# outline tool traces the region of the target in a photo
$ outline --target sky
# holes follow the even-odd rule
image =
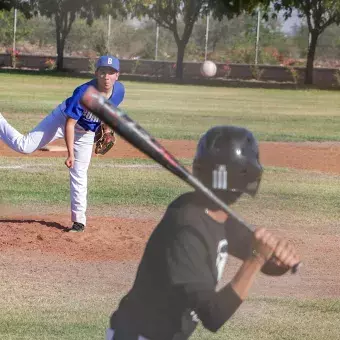
[[[299,24],[300,24],[301,20],[299,17],[298,19],[297,12],[293,10],[292,17],[286,20],[283,19],[283,15],[281,14],[278,15],[281,17],[283,26],[282,29],[282,31],[287,34],[293,33],[292,32],[294,25]],[[137,27],[139,26],[141,22],[137,19],[135,18],[130,21],[132,25],[133,25]]]
[[[292,32],[292,28],[297,24],[300,24],[301,20],[300,17],[299,19],[296,12],[293,12],[292,17],[286,20],[286,22],[283,18],[282,21],[283,25],[282,30],[284,33],[288,34]]]

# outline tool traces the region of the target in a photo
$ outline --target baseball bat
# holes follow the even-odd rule
[[[94,87],[90,86],[83,95],[80,103],[127,141],[131,144],[175,175],[206,196],[229,215],[235,219],[241,224],[253,232],[255,228],[240,217],[227,205],[220,199],[208,188],[194,176],[171,154],[153,137],[135,121],[128,116],[124,111],[116,107],[97,91]],[[293,273],[297,272],[299,264],[290,269]]]

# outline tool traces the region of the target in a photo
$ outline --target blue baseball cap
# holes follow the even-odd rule
[[[98,60],[96,65],[96,69],[98,69],[100,67],[110,67],[114,69],[119,72],[120,68],[120,63],[118,59],[116,57],[112,56],[101,56]]]

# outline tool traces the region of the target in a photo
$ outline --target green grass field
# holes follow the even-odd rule
[[[196,140],[209,126],[220,124],[242,125],[250,128],[261,141],[340,141],[340,97],[337,92],[317,91],[242,89],[153,84],[133,82],[126,82],[126,98],[122,107],[148,130],[160,138]],[[23,275],[14,268],[8,272],[0,271],[3,275],[0,291],[0,339],[9,340],[51,340],[103,339],[108,315],[112,310],[112,285],[101,286],[100,278],[93,276],[62,278],[62,266],[57,269],[55,282],[49,277],[53,275],[41,264],[43,269]],[[273,223],[273,229],[282,226],[275,220],[287,215],[287,221],[297,221],[307,235],[319,228],[318,233],[339,235],[340,205],[339,200],[340,176],[281,168],[268,168],[265,173],[259,194],[256,200],[245,198],[234,208],[247,218],[252,218],[257,222]],[[191,339],[270,340],[339,340],[340,294],[334,298],[310,298],[252,296],[246,304],[219,333],[212,335],[200,327]],[[149,160],[125,159],[93,159],[89,172],[89,212],[118,205],[163,209],[176,195],[191,189]],[[31,204],[32,208],[42,210],[56,207],[68,212],[69,190],[68,174],[61,158],[5,157],[0,156],[0,204],[19,207]],[[0,74],[0,110],[13,125],[23,132],[27,132],[80,84],[84,79],[11,74]],[[190,165],[192,159],[183,159],[184,164]],[[294,230],[297,225],[291,224],[286,229]],[[76,269],[84,264],[73,263]],[[257,217],[257,212],[263,212],[263,217]],[[119,294],[113,298],[118,303]],[[86,268],[80,273],[87,274]]]
[[[93,159],[89,172],[89,207],[108,205],[127,205],[164,207],[180,194],[192,189],[187,185],[168,172],[158,166],[152,161],[135,159],[133,164],[128,160],[104,159]],[[267,168],[261,184],[261,190],[256,200],[244,198],[247,202],[246,206],[252,210],[269,209],[288,212],[307,216],[314,212],[325,218],[340,219],[340,207],[339,196],[340,180],[339,176],[308,172],[291,169]],[[69,179],[65,166],[60,158],[19,158],[1,158],[1,166],[8,170],[0,170],[2,180],[0,184],[0,191],[2,195],[0,202],[7,204],[20,205],[30,202],[40,205],[64,205],[68,203],[69,197]],[[190,161],[183,160],[184,165]],[[239,205],[242,210],[242,200]],[[33,177],[35,185],[32,187]]]
[[[273,298],[269,299],[258,298],[249,300],[248,306],[253,308],[251,314],[241,310],[216,334],[208,333],[200,326],[191,338],[193,340],[230,340],[234,339],[243,340],[257,340],[261,339],[268,340],[294,340],[309,339],[316,340],[329,339],[334,340],[339,339],[338,326],[340,307],[340,300],[327,299],[323,300],[316,300],[312,302]],[[0,314],[0,338],[15,340],[28,339],[45,340],[49,339],[82,340],[86,339],[97,340],[104,340],[104,332],[108,323],[102,318],[103,310],[107,312],[113,307],[103,303],[93,302],[92,306],[79,304],[74,309],[74,300],[71,300],[69,306],[63,306],[59,309],[53,306],[42,311],[34,309],[23,309],[18,312],[7,314],[2,310]]]
[[[170,85],[130,82],[124,82],[126,89],[126,98],[121,106],[133,118],[157,137],[172,139],[196,139],[210,126],[221,124],[229,124],[245,126],[252,130],[260,140],[281,141],[318,141],[333,140],[340,141],[339,119],[340,97],[336,91],[320,91],[314,90],[306,91],[284,90],[219,88],[215,87]],[[0,112],[8,113],[10,122],[21,131],[26,132],[38,122],[63,100],[72,94],[73,89],[87,79],[66,78],[20,75],[1,74],[0,91]]]

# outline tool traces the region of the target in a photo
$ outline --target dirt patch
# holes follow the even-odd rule
[[[340,143],[310,143],[312,142],[304,143],[273,143],[268,142],[260,144],[260,151],[261,159],[264,165],[299,169],[304,170],[311,170],[336,174],[340,174]]]
[[[113,260],[117,261],[130,260],[136,260],[140,257],[146,241],[155,225],[155,220],[145,219],[97,217],[89,218],[87,227],[85,232],[81,233],[68,233],[69,216],[64,215],[56,215],[52,216],[30,216],[26,218],[0,217],[0,249],[4,251],[15,248],[27,251],[36,251],[43,253],[81,260],[101,261]]]

